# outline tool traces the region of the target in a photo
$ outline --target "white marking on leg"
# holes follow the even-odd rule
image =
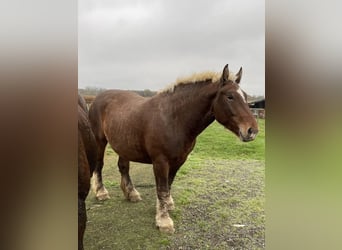
[[[168,199],[166,200],[167,208],[169,211],[176,209],[175,208],[173,199],[171,195],[170,195]]]
[[[93,192],[96,194],[99,184],[98,183],[98,177],[96,172],[93,172],[93,175],[91,179],[91,184]]]
[[[93,175],[91,182],[92,182],[92,188],[95,194],[97,199],[100,200],[105,200],[110,199],[109,193],[108,192],[104,186],[100,186],[100,183],[98,181],[98,177],[97,173],[94,172]]]
[[[174,230],[174,225],[172,220],[169,216],[166,206],[161,206],[159,199],[157,197],[156,208],[156,225],[159,229],[161,232],[168,233],[174,233],[175,229]]]

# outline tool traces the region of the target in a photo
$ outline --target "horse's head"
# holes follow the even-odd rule
[[[216,120],[239,137],[243,141],[245,142],[254,140],[258,131],[258,126],[255,118],[249,108],[247,101],[247,97],[246,93],[242,91],[239,85],[241,79],[242,73],[242,67],[237,74],[229,74],[228,63],[224,68],[221,78],[219,81],[219,88],[215,99],[213,105],[213,110]]]

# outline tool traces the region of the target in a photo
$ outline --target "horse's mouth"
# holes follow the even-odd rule
[[[241,130],[239,133],[239,137],[241,141],[246,142],[253,141],[255,139],[256,135],[256,133],[253,133],[249,135],[245,136],[242,135]]]

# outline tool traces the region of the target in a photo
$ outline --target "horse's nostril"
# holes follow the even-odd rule
[[[249,128],[247,132],[248,132],[248,135],[251,135],[253,133],[253,129],[251,128]]]

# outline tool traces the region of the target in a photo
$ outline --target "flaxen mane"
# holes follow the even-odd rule
[[[216,82],[220,80],[222,73],[220,72],[207,71],[203,72],[195,73],[189,76],[176,78],[176,81],[160,91],[157,93],[173,93],[176,87],[179,86],[189,84],[195,84],[199,82],[207,81]],[[236,76],[233,72],[229,72],[229,79],[233,81],[235,80]]]

